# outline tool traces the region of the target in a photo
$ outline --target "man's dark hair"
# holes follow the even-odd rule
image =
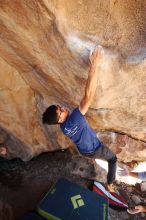
[[[57,106],[53,105],[52,105],[50,106],[49,106],[43,114],[42,120],[44,124],[58,124],[58,120],[56,110],[57,110]]]

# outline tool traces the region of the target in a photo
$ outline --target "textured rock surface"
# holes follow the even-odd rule
[[[146,115],[145,111],[146,101],[146,78],[145,74],[146,64],[146,17],[145,13],[146,9],[146,1],[141,0],[137,1],[109,0],[98,0],[88,1],[78,0],[74,1],[62,0],[31,0],[13,0],[0,1],[0,94],[0,125],[7,138],[0,138],[1,144],[6,144],[9,149],[10,157],[20,157],[24,160],[27,160],[43,151],[52,151],[61,148],[66,148],[72,144],[61,134],[57,126],[46,127],[42,125],[41,119],[41,115],[44,110],[49,104],[53,103],[67,106],[71,109],[79,103],[82,97],[85,85],[85,81],[87,77],[89,52],[94,49],[95,45],[100,44],[105,47],[105,56],[102,67],[99,72],[96,95],[87,116],[92,126],[98,131],[113,131],[111,138],[116,135],[114,145],[109,141],[107,144],[116,151],[119,159],[124,161],[139,160],[146,160],[146,152],[145,148],[146,134]]]

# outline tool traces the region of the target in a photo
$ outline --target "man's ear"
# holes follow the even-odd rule
[[[58,121],[59,124],[63,122],[62,118],[60,117]]]

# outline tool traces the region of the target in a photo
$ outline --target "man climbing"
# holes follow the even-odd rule
[[[72,113],[69,113],[69,110],[60,106],[52,105],[46,109],[46,110],[43,114],[43,123],[48,124],[60,124],[60,127],[63,133],[73,141],[76,145],[79,151],[82,155],[96,159],[96,158],[100,158],[108,161],[108,165],[107,186],[110,191],[114,191],[112,183],[115,179],[116,169],[116,164],[117,158],[109,148],[101,143],[99,139],[97,138],[96,133],[89,125],[86,120],[84,115],[86,114],[93,99],[96,89],[98,72],[98,68],[100,64],[104,54],[103,48],[99,45],[95,50],[90,56],[90,70],[88,74],[88,78],[86,83],[85,92],[83,97],[78,107],[73,110]]]

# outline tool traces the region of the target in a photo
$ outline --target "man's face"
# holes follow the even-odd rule
[[[69,110],[66,108],[62,107],[58,105],[57,106],[57,110],[56,111],[58,119],[58,123],[63,123],[66,119],[69,114]]]

